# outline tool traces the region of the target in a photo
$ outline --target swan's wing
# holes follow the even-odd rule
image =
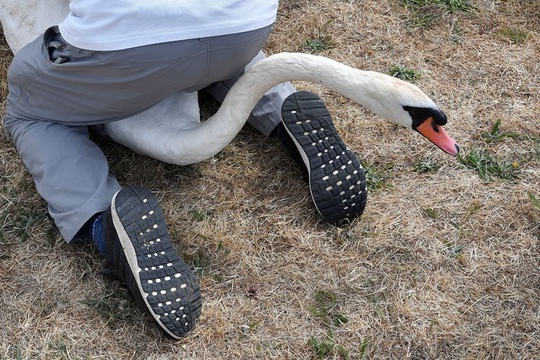
[[[186,93],[181,92],[173,94],[147,110],[129,118],[122,120],[105,124],[104,127],[106,134],[115,141],[127,147],[136,152],[167,162],[171,162],[170,155],[170,150],[167,146],[165,139],[169,139],[182,132],[196,128],[200,125],[200,116],[197,92]]]
[[[16,53],[24,46],[29,43],[51,26],[59,24],[67,16],[69,9],[69,0],[0,0],[0,19],[6,40],[12,51]]]

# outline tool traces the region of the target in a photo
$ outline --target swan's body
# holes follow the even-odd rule
[[[251,111],[263,94],[273,86],[286,81],[300,80],[316,82],[361,104],[381,117],[420,132],[447,153],[457,155],[458,149],[454,141],[445,134],[441,126],[447,119],[430,98],[414,85],[380,73],[357,70],[324,57],[302,54],[281,53],[271,56],[252,67],[234,86],[215,115],[201,123],[196,93],[186,93],[174,94],[151,108],[133,117],[105,125],[105,130],[111,138],[135,151],[169,163],[183,165],[195,163],[214,156],[232,141],[245,123]],[[61,21],[68,11],[68,0],[0,0],[0,17],[6,38],[14,53],[41,33],[48,27]]]

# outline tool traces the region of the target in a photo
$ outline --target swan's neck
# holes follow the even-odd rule
[[[259,62],[243,75],[230,90],[216,114],[195,128],[182,132],[181,138],[176,134],[170,134],[170,139],[163,137],[163,143],[175,144],[160,147],[160,158],[173,159],[173,163],[188,164],[203,160],[215,155],[231,142],[244,125],[253,109],[264,94],[274,86],[289,81],[308,81],[320,84],[357,102],[381,117],[407,126],[402,120],[401,95],[406,92],[409,100],[416,91],[414,86],[387,75],[352,68],[327,58],[313,55],[288,53],[281,53],[269,57]],[[418,89],[419,98],[423,93]]]
[[[280,53],[269,57],[261,61],[251,68],[235,85],[230,91],[222,106],[216,115],[221,116],[220,111],[232,110],[237,117],[247,117],[261,97],[274,86],[289,81],[306,81],[318,83],[333,91],[337,92],[360,103],[371,110],[376,107],[373,103],[373,92],[377,74],[358,70],[324,57],[304,54]]]

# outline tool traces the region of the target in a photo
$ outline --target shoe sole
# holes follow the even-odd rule
[[[129,289],[140,305],[146,307],[160,327],[172,338],[181,338],[191,331],[201,311],[201,297],[199,284],[191,269],[178,255],[172,245],[162,211],[155,196],[150,192],[142,187],[132,186],[120,190],[113,198],[109,213],[115,230],[123,250],[129,269],[124,269],[124,279]]]
[[[367,186],[365,174],[359,159],[347,146],[339,136],[328,111],[322,100],[316,95],[309,92],[301,91],[290,95],[284,102],[282,108],[282,116],[284,127],[289,134],[298,149],[308,171],[308,179],[311,195],[317,210],[325,221],[332,223],[338,223],[348,220],[352,220],[362,214],[367,202]]]

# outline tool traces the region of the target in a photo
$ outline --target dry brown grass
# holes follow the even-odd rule
[[[327,103],[344,138],[376,172],[387,175],[383,188],[370,190],[369,202],[362,219],[342,229],[325,224],[317,217],[298,168],[291,163],[280,145],[247,128],[217,158],[189,167],[175,167],[136,155],[117,145],[102,141],[113,171],[123,183],[145,184],[160,197],[178,248],[197,269],[204,298],[203,312],[196,330],[183,341],[164,339],[148,318],[135,309],[126,290],[97,274],[102,262],[90,244],[65,245],[46,214],[45,207],[7,137],[0,137],[0,359],[317,359],[312,340],[334,345],[326,358],[379,359],[540,359],[540,209],[533,199],[540,199],[540,4],[537,0],[473,1],[477,11],[449,13],[433,6],[422,10],[438,16],[430,27],[409,27],[413,15],[396,0],[335,1],[282,0],[279,20],[266,52],[303,51],[305,42],[320,37],[334,46],[321,54],[360,68],[386,72],[398,62],[423,74],[417,84],[434,97],[451,119],[446,129],[458,140],[465,155],[472,149],[484,149],[499,159],[515,162],[520,177],[512,182],[496,178],[486,182],[454,158],[445,155],[415,134],[386,123],[339,96],[311,84],[297,83],[298,87],[319,92]],[[425,173],[414,171],[416,165],[428,157],[437,163],[438,170]],[[489,143],[484,136],[500,118],[503,136]],[[12,55],[2,44],[0,64],[3,76]],[[349,321],[337,326],[333,320],[340,315]],[[256,297],[245,295],[248,288],[256,289]],[[320,298],[330,298],[327,309]],[[515,34],[526,36],[516,42]],[[2,100],[6,90],[2,81]]]

